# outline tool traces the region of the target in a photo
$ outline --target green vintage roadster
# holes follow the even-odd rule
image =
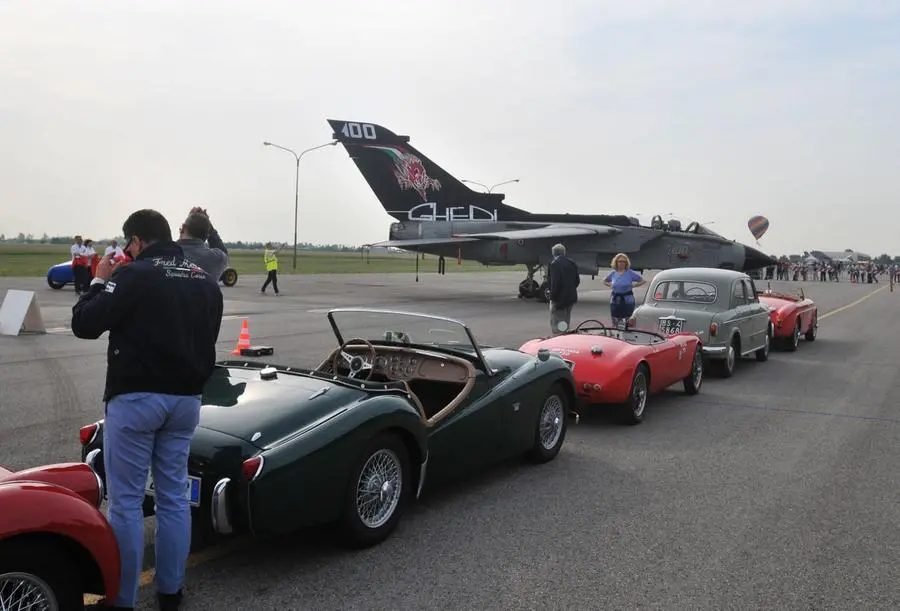
[[[475,471],[493,462],[524,453],[538,464],[554,459],[565,440],[568,416],[575,398],[573,376],[565,360],[546,351],[534,356],[516,350],[479,346],[466,324],[439,316],[367,309],[335,309],[327,314],[339,346],[314,370],[242,360],[221,361],[204,389],[200,423],[191,444],[187,497],[192,509],[194,528],[192,547],[196,548],[225,536],[248,533],[258,537],[272,536],[315,525],[334,524],[343,541],[357,548],[382,542],[395,529],[407,502],[438,482]],[[103,477],[103,420],[81,428],[82,459]],[[152,476],[148,473],[144,510],[146,516],[154,513]]]

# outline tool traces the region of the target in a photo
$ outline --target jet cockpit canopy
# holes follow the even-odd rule
[[[701,224],[698,222],[694,221],[689,224],[685,230],[685,232],[690,233],[701,235],[708,235],[725,239],[724,237],[708,228],[708,227]]]
[[[698,235],[707,235],[725,239],[721,235],[713,231],[696,221],[692,221],[685,227],[682,226],[682,220],[671,218],[665,221],[660,214],[652,217],[650,225],[651,229],[662,231],[692,233]]]

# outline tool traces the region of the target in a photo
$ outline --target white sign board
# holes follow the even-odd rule
[[[16,336],[22,333],[46,333],[45,327],[36,295],[33,291],[28,291],[9,289],[0,307],[0,335],[9,335]]]

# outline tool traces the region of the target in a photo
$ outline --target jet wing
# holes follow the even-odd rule
[[[480,240],[475,238],[465,237],[437,237],[433,238],[410,239],[400,240],[391,240],[369,244],[368,246],[383,247],[407,248],[412,247],[438,245],[476,242]]]
[[[620,233],[620,229],[614,227],[602,225],[570,225],[549,225],[544,227],[529,229],[521,229],[492,232],[455,234],[458,237],[499,240],[518,240],[541,239],[550,239],[575,236],[605,236]]]

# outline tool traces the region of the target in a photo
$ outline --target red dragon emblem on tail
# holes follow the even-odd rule
[[[430,178],[427,173],[421,160],[414,155],[406,153],[402,155],[399,159],[395,160],[395,165],[396,169],[394,173],[400,187],[404,190],[413,189],[420,195],[424,202],[427,200],[426,190],[441,190],[441,183],[436,179]]]

